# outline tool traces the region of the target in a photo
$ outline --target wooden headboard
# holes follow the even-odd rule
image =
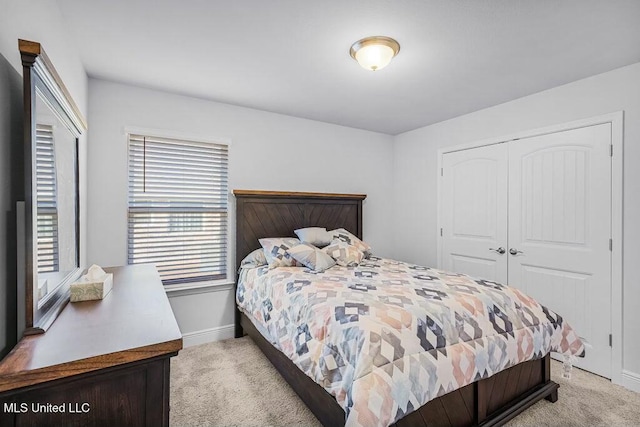
[[[362,202],[367,196],[363,194],[345,194],[235,190],[233,192],[236,198],[236,272],[245,256],[254,250],[261,247],[257,239],[269,237],[295,237],[294,230],[306,227],[324,227],[330,230],[343,227],[362,239]],[[236,337],[242,336],[242,331],[239,324],[239,313],[236,308]]]

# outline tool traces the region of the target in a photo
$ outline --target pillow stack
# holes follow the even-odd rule
[[[294,230],[298,238],[268,238],[258,239],[263,249],[258,249],[252,252],[241,261],[241,268],[253,268],[268,264],[269,268],[284,267],[297,267],[304,266],[316,272],[322,272],[336,264],[348,267],[356,266],[371,254],[371,247],[350,232],[343,228],[328,231],[321,227],[310,227]],[[324,247],[321,251],[317,246]]]

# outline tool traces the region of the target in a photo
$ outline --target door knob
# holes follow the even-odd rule
[[[510,248],[509,251],[510,254],[512,255],[516,255],[521,253],[525,253],[522,251],[518,250],[514,248]]]
[[[489,248],[489,250],[494,251],[501,255],[505,253],[506,252],[504,248],[502,247],[500,247],[496,249],[494,248]]]

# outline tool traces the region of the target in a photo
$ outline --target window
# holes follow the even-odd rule
[[[36,207],[37,229],[37,272],[42,273],[59,271],[58,220],[56,176],[53,127],[49,125],[36,124]]]
[[[151,263],[156,265],[164,284],[182,283],[226,278],[227,232],[227,203],[228,147],[224,144],[207,143],[131,134],[129,140],[128,252],[128,264]]]

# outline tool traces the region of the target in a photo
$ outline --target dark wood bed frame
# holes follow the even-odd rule
[[[541,399],[557,402],[559,385],[550,379],[550,354],[542,358],[522,363],[489,377],[456,390],[431,401],[399,420],[394,425],[399,427],[420,426],[499,426],[505,423]],[[260,247],[258,239],[266,237],[294,236],[293,230],[305,227],[320,226],[328,229],[345,228],[362,239],[362,204],[367,195],[234,190],[236,198],[236,262],[238,267],[242,259],[252,251]],[[345,412],[328,392],[300,370],[291,360],[267,341],[257,330],[251,321],[236,308],[235,336],[240,337],[247,333],[324,426],[337,426],[345,424]]]

